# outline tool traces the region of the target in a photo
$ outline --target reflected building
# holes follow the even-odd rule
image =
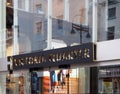
[[[120,31],[120,15],[119,11],[120,7],[120,1],[118,0],[52,0],[52,50],[65,47],[72,47],[76,45],[81,45],[80,40],[80,30],[74,29],[75,33],[71,33],[73,23],[79,25],[84,25],[89,27],[90,38],[86,38],[86,32],[82,31],[82,44],[86,44],[93,41],[94,36],[93,31],[95,27],[93,26],[94,16],[94,11],[97,16],[96,23],[97,41],[94,43],[97,45],[97,49],[94,53],[97,57],[95,64],[91,62],[91,64],[85,64],[75,67],[77,66],[70,65],[73,66],[69,69],[62,66],[65,71],[65,85],[59,87],[59,86],[54,87],[54,93],[64,94],[81,93],[120,93],[120,87],[119,60],[120,58],[119,53],[119,49],[120,43],[119,45]],[[15,69],[12,75],[7,69],[6,57],[16,55],[20,56],[26,54],[46,51],[47,46],[48,22],[47,20],[48,16],[48,0],[1,0],[0,3],[2,5],[0,9],[1,16],[0,17],[0,48],[0,60],[2,65],[4,62],[6,67],[0,70],[0,92],[3,94],[33,94],[43,93],[49,94],[51,91],[50,75],[49,72],[53,70],[57,73],[61,70],[55,67],[49,67],[44,70],[40,67],[35,68],[31,69],[20,70],[16,71]],[[68,20],[65,19],[66,15],[65,10],[66,12],[66,1],[69,6],[68,8],[69,12]],[[38,63],[36,59],[41,57],[29,57],[30,60]],[[57,57],[58,52],[57,54],[52,54],[49,56]],[[97,10],[93,10],[94,3]],[[21,59],[17,62],[22,62],[25,61]],[[44,57],[40,59],[44,62]],[[36,77],[34,76],[34,72],[38,76]],[[65,56],[63,55],[66,59],[69,55]],[[28,61],[26,64],[32,63]],[[15,59],[12,63],[17,61]],[[21,66],[25,64],[21,63]],[[28,57],[25,58],[27,61]],[[36,82],[33,80],[37,79]],[[30,88],[36,86],[32,89]]]

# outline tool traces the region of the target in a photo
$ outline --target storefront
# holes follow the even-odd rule
[[[99,65],[98,68],[98,92],[101,94],[105,93],[106,94],[120,94],[120,53],[119,49],[120,45],[120,39],[115,39],[117,40],[106,41],[97,43],[97,60]]]
[[[99,70],[99,93],[104,93],[109,94],[107,93],[111,94],[109,93],[114,94],[120,94],[120,65],[118,66],[108,66],[100,67]]]
[[[4,76],[6,76],[6,93],[4,94],[30,94],[30,78],[29,71],[23,70],[21,71],[16,71],[12,74],[8,74]]]
[[[85,93],[90,93],[90,79],[91,81],[90,72],[90,66],[84,67],[84,65],[91,64],[95,63],[96,57],[96,45],[95,45],[92,43],[88,43],[86,44],[75,46],[62,48],[51,50],[26,54],[17,55],[10,57],[8,57],[8,60],[13,60],[11,61],[13,64],[13,74],[17,76],[15,76],[16,87],[17,92],[19,92],[19,94],[25,94],[27,93],[25,92],[30,92],[26,94],[49,94],[51,93],[58,94],[71,94],[76,93],[74,94]],[[15,94],[17,93],[12,93]]]

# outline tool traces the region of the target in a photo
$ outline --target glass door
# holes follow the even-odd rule
[[[78,82],[79,84],[78,71],[75,69],[57,69],[57,70],[41,71],[32,71],[31,74],[31,94],[71,94],[75,93],[73,94],[78,94]]]
[[[89,84],[90,86],[88,79],[89,81],[89,73],[88,73],[89,71],[84,68],[79,68],[69,69],[61,68],[59,69],[52,69],[41,71],[37,70],[33,70],[31,73],[31,94],[70,94],[89,93]]]

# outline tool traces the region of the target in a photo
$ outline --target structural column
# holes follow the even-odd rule
[[[98,23],[97,18],[97,0],[93,0],[92,5],[92,13],[93,11],[92,20],[92,24],[93,22],[92,29],[92,42],[95,43],[97,42],[97,32],[98,30],[97,21]]]
[[[14,21],[13,30],[13,54],[15,55],[19,53],[19,49],[18,36],[18,0],[14,0],[14,7],[13,5],[14,9],[13,7],[14,11],[14,20],[13,23]]]
[[[29,4],[30,0],[25,0],[25,9],[28,13],[29,11],[29,6],[30,2]]]
[[[97,11],[98,9],[97,8],[98,2],[97,1],[99,0],[92,0],[92,14],[93,12],[92,17],[92,24],[93,22],[92,27],[92,42],[95,43],[97,42],[97,37],[98,27],[98,23],[97,25],[98,21],[98,18],[97,20],[98,15]],[[96,67],[90,67],[90,94],[98,94],[98,68]]]
[[[47,32],[48,30],[47,35],[47,49],[51,49],[52,47],[52,0],[48,0],[48,28]]]
[[[6,0],[0,0],[0,58],[5,58],[6,56]],[[6,76],[1,72],[0,77],[0,94],[6,94],[6,88],[5,84],[6,80]],[[0,66],[4,67],[3,66],[2,64],[6,62],[0,62]]]
[[[105,0],[105,4],[106,2],[105,7],[105,14],[106,12],[105,19],[105,31],[108,31],[108,0]]]
[[[88,16],[89,4],[88,5],[89,1],[90,0],[85,0],[85,24],[88,25]]]
[[[0,57],[5,57],[6,55],[6,0],[0,0],[0,15],[1,13],[0,18]]]
[[[88,94],[90,93],[90,68],[89,67],[85,67],[85,93],[89,93]],[[88,18],[89,4],[89,0],[85,0],[85,25],[89,26],[88,25]]]
[[[65,0],[64,9],[64,20],[69,21],[69,0]]]

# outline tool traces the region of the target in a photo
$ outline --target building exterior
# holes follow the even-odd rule
[[[53,92],[56,94],[88,93],[120,93],[120,71],[119,67],[120,65],[119,61],[120,57],[119,53],[120,23],[120,19],[119,21],[120,16],[119,12],[120,4],[119,0],[50,0],[52,3],[52,12],[51,14],[48,8],[48,0],[0,0],[0,13],[2,14],[0,17],[0,40],[1,38],[0,45],[0,63],[3,65],[5,62],[5,68],[1,68],[0,73],[0,92],[3,94],[48,94]],[[41,54],[47,52],[48,41],[50,42],[52,51],[57,51],[64,47],[68,47],[67,49],[74,47],[74,45],[83,45],[91,42],[96,45],[97,50],[92,52],[97,55],[95,61],[91,61],[89,64],[85,59],[84,64],[79,65],[75,64],[70,64],[70,66],[61,66],[57,67],[53,65],[53,66],[42,68],[41,67],[27,68],[19,70],[15,69],[15,70],[11,68],[11,64],[13,64],[17,59],[13,61],[13,59],[8,58],[8,63],[6,57],[13,56],[20,56],[25,57],[25,55],[32,55],[35,62],[38,57],[35,57],[37,53]],[[53,72],[54,76],[60,72],[62,69],[65,76],[64,84],[58,84],[58,87],[54,87],[50,81],[52,79],[51,73]],[[79,23],[84,27],[89,27],[90,38],[85,35],[88,34],[88,29],[80,31],[80,29],[76,30],[73,26],[73,23],[75,23],[79,29]],[[41,57],[41,62],[45,60],[44,57]],[[51,34],[49,30],[52,30],[52,34]],[[71,33],[73,29],[75,33]],[[22,62],[22,60],[18,60],[18,62]],[[54,60],[53,54],[49,56],[52,56]],[[9,66],[7,71],[7,65]],[[58,50],[54,49],[59,48]],[[69,58],[69,56],[65,58]],[[19,63],[24,64],[25,63]]]

